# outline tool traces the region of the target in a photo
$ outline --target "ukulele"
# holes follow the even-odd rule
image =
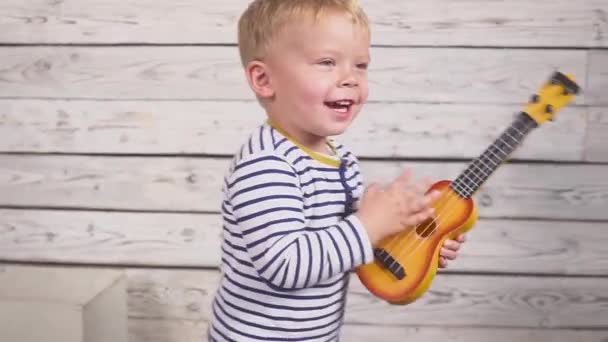
[[[519,113],[511,124],[478,158],[473,160],[463,172],[453,181],[442,180],[432,185],[428,191],[437,190],[442,194],[432,205],[435,215],[419,225],[408,228],[381,241],[374,249],[375,261],[358,267],[356,273],[365,287],[376,296],[392,304],[408,304],[419,298],[429,288],[438,268],[439,250],[447,238],[455,239],[458,235],[471,229],[477,220],[477,211],[472,196],[518,145],[531,130],[549,120],[553,120],[555,114],[563,107],[570,103],[579,92],[579,87],[572,78],[559,72],[555,72],[547,83],[542,86],[537,94],[533,95],[523,111]]]

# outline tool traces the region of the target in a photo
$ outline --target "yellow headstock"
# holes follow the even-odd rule
[[[552,120],[557,112],[562,108],[570,103],[579,92],[580,88],[571,76],[563,74],[559,72],[555,72],[547,83],[540,88],[537,94],[533,95],[530,100],[524,111],[540,125],[548,120]]]

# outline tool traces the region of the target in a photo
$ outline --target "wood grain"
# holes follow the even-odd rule
[[[367,292],[356,278],[351,281],[345,321],[349,324],[381,324],[385,326],[424,325],[443,327],[454,326],[540,328],[606,327],[605,315],[608,304],[608,278],[574,278],[532,277],[453,275],[445,275],[437,277],[428,293],[418,301],[406,307],[389,305],[380,301]],[[139,270],[128,270],[129,279],[129,318],[140,318],[203,321],[208,321],[213,292],[217,288],[219,272],[211,271],[183,271]]]
[[[249,0],[146,0],[87,0],[86,5],[76,0],[2,0],[0,8],[0,261],[47,265],[68,264],[90,271],[112,269],[127,270],[130,341],[140,342],[205,341],[211,303],[219,278],[221,218],[218,214],[223,174],[242,140],[264,117],[243,77],[236,46],[236,21]],[[574,75],[584,92],[552,122],[532,134],[512,157],[517,161],[501,168],[476,197],[482,219],[468,237],[458,261],[437,276],[430,290],[421,300],[407,307],[390,306],[371,296],[355,279],[351,282],[343,340],[350,341],[445,340],[455,342],[608,341],[608,235],[604,234],[608,203],[608,115],[608,6],[606,0],[540,1],[429,0],[425,1],[361,0],[371,20],[373,40],[369,103],[351,130],[341,139],[361,158],[366,183],[389,180],[405,167],[437,179],[453,179],[466,165],[453,160],[476,158],[555,69]]]
[[[50,262],[88,264],[155,266],[183,266],[218,267],[220,259],[221,216],[217,214],[206,215],[104,212],[88,211],[12,210],[0,210],[0,259],[27,262]]]
[[[588,92],[588,98],[590,102],[599,105],[603,105],[608,104],[608,51],[604,50],[589,50],[588,67],[588,84],[586,92]],[[608,17],[606,22],[608,23]]]
[[[564,342],[578,341],[591,342],[605,342],[608,337],[608,331],[598,331],[542,329],[525,329],[461,327],[429,327],[425,326],[415,327],[394,327],[367,325],[345,325],[342,335],[345,341],[370,341],[379,340],[385,342],[401,342],[405,340],[422,341],[476,342],[510,342],[514,341],[523,342],[537,342],[541,341]]]
[[[367,342],[375,340],[390,342],[400,342],[404,340],[423,341],[478,342],[486,342],[490,340],[494,342],[537,342],[542,341],[565,342],[579,341],[584,342],[605,342],[608,335],[607,331],[551,329],[493,328],[465,327],[451,327],[407,326],[401,327],[366,325],[355,325],[347,324],[343,327],[341,336],[343,340],[355,342]],[[205,331],[208,327],[207,322],[195,322],[180,320],[161,320],[129,319],[129,341],[136,342],[170,342],[174,341],[187,342],[195,342],[206,341]]]
[[[0,107],[0,151],[11,152],[102,154],[195,154],[232,155],[248,135],[266,119],[263,110],[256,102],[204,101],[160,101],[156,102],[138,101],[1,100]],[[501,134],[523,107],[516,105],[418,104],[387,102],[368,103],[349,130],[340,139],[360,157],[401,158],[475,158]],[[512,154],[512,159],[585,161],[584,150],[603,149],[603,142],[590,139],[585,143],[585,130],[587,126],[587,109],[583,107],[568,107],[559,113],[555,122],[548,123],[531,133],[522,146]],[[608,161],[608,155],[593,154],[593,159]],[[603,132],[594,130],[589,136],[599,136]],[[597,112],[607,112],[606,107],[600,107]]]
[[[0,98],[141,99],[172,99],[191,100],[195,99],[254,100],[252,93],[248,88],[239,60],[236,47],[185,46],[133,47],[8,47],[0,48]],[[373,62],[370,67],[370,101],[446,102],[457,103],[523,104],[534,94],[556,69],[574,75],[581,84],[586,84],[586,64],[587,52],[583,50],[485,49],[448,48],[444,49],[424,48],[373,48],[371,52]],[[576,98],[576,103],[585,104],[585,94]]]
[[[162,211],[196,211],[219,212],[222,180],[229,163],[229,159],[201,158],[154,157],[60,156],[2,155],[0,162],[0,206],[99,209]],[[598,220],[608,219],[608,214],[605,209],[608,202],[608,180],[605,176],[608,165],[551,164],[535,164],[508,164],[501,167],[476,196],[481,215],[488,218],[505,217]],[[454,178],[465,168],[465,164],[458,162],[409,162],[364,160],[361,165],[366,182],[385,182],[396,177],[404,168],[412,168],[416,176],[429,176],[436,180]]]
[[[593,107],[589,109],[587,133],[586,139],[585,158],[586,160],[600,162],[604,162],[608,156],[608,112],[605,107]]]
[[[601,0],[580,0],[575,3],[569,1],[533,2],[522,0],[506,2],[489,2],[481,0],[452,1],[446,0],[415,1],[405,3],[395,0],[365,0],[361,2],[370,17],[374,44],[401,45],[515,46],[604,47],[608,45],[608,25],[605,2]],[[81,43],[109,44],[124,43],[184,44],[213,43],[236,43],[236,24],[238,17],[248,4],[248,0],[208,0],[203,3],[192,0],[180,0],[170,4],[160,0],[131,0],[120,2],[109,0],[90,0],[85,7],[75,0],[50,1],[31,0],[26,3],[16,0],[5,0],[0,6],[0,43]]]
[[[26,262],[93,264],[168,267],[219,267],[221,243],[221,216],[217,214],[174,214],[31,210],[14,210],[2,209],[0,213],[0,260]],[[608,236],[605,232],[605,223],[577,222],[524,221],[482,219],[469,234],[457,261],[452,263],[447,271],[519,273],[523,274],[602,275],[608,274]]]

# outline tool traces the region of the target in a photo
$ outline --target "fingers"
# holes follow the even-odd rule
[[[460,249],[460,245],[461,243],[455,240],[453,240],[449,239],[445,241],[442,247],[443,247],[452,251],[457,251]]]
[[[438,190],[434,190],[429,193],[421,197],[416,198],[412,200],[411,209],[415,212],[422,210],[428,207],[433,203],[441,196],[441,192],[437,191]]]
[[[433,184],[433,180],[429,177],[425,177],[413,186],[414,191],[418,194],[424,194]]]
[[[410,180],[412,176],[412,172],[410,169],[406,169],[389,185],[389,189],[392,190],[399,192],[403,191],[406,187]]]
[[[439,257],[439,268],[446,268],[448,264],[448,260],[455,260],[458,256],[458,250],[460,249],[461,245],[465,240],[465,236],[462,234],[460,234],[455,241],[450,239],[446,240],[440,250]]]
[[[465,236],[464,234],[460,234],[457,238],[456,242],[457,241],[461,243],[464,243],[465,241]]]
[[[404,226],[414,226],[419,224],[430,218],[433,214],[435,210],[434,208],[427,208],[422,211],[406,216],[402,222],[403,227]]]
[[[446,259],[451,260],[455,260],[458,256],[458,252],[454,250],[449,249],[445,247],[441,247],[440,252],[440,256],[445,258]]]

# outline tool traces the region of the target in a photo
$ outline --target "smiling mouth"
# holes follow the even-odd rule
[[[340,100],[336,101],[331,101],[325,102],[325,105],[334,110],[341,113],[345,113],[348,112],[351,107],[354,103],[354,101],[352,100]]]

